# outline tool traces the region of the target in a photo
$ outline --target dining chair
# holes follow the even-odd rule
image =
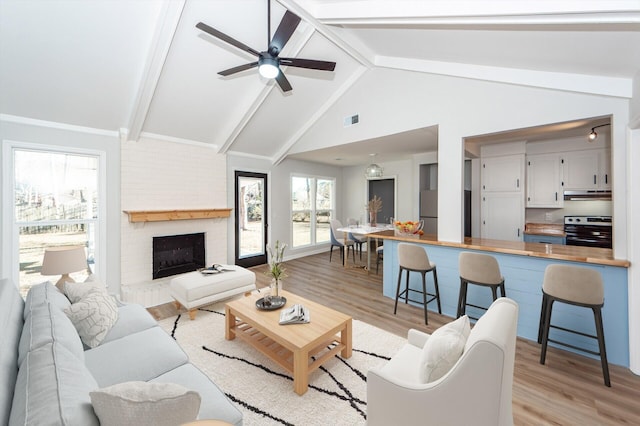
[[[352,250],[354,263],[355,263],[355,256],[354,241],[347,237],[346,242],[344,236],[344,232],[338,231],[336,230],[343,227],[340,221],[336,219],[330,219],[330,236],[331,240],[330,255],[330,263],[332,256],[332,251],[334,247],[340,247],[341,259],[344,263],[344,255],[345,241],[347,248],[347,258],[349,248]]]

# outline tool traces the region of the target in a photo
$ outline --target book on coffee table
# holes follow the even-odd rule
[[[310,314],[308,310],[303,305],[299,304],[295,304],[289,308],[285,309],[281,312],[280,317],[279,323],[282,325],[291,324],[301,324],[310,322]]]

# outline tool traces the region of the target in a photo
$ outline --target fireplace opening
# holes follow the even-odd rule
[[[192,271],[205,267],[205,233],[194,233],[196,234],[173,235],[167,236],[153,237],[153,279],[160,278]]]

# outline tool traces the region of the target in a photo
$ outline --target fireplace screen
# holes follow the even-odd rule
[[[205,254],[204,233],[198,233],[194,234],[174,235],[169,236],[153,237],[153,279],[160,278],[192,271],[205,267]]]

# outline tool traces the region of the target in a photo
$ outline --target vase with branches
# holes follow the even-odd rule
[[[287,276],[285,272],[286,270],[283,265],[284,252],[287,246],[287,245],[277,240],[273,247],[268,245],[268,251],[270,259],[269,269],[265,274],[271,277],[270,294],[271,297],[279,297],[279,292],[282,284],[281,280]]]
[[[376,214],[382,210],[382,200],[375,194],[374,197],[368,201],[365,207],[368,212],[369,212],[370,226],[375,227],[376,225]]]

